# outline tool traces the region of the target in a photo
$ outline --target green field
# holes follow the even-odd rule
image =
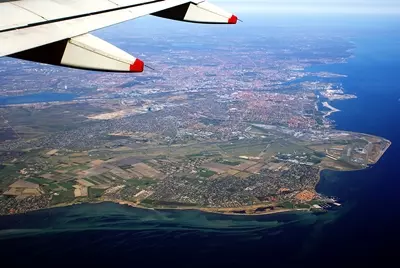
[[[233,160],[221,159],[217,159],[216,162],[223,164],[232,166],[236,166],[242,163],[241,161]]]
[[[197,174],[202,177],[207,178],[208,178],[218,173],[215,172],[207,169],[198,169],[197,172],[198,172]]]
[[[88,189],[88,194],[89,198],[98,198],[102,196],[105,191],[105,189],[97,189],[90,187]]]
[[[157,183],[157,180],[155,180],[148,178],[143,178],[141,179],[134,179],[126,180],[126,185],[132,186],[135,187],[147,187],[151,185],[153,185]]]
[[[73,185],[76,184],[72,181],[68,182],[62,182],[57,184],[64,188],[68,190],[72,190],[74,189]]]
[[[48,184],[50,184],[54,182],[54,181],[46,179],[40,178],[30,178],[26,179],[26,181],[41,185]]]
[[[74,191],[72,190],[68,190],[70,191],[62,191],[58,192],[58,195],[53,195],[51,200],[51,204],[53,205],[57,204],[62,203],[72,202],[75,198],[74,195]]]

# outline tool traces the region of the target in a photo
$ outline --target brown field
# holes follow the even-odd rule
[[[251,173],[244,172],[240,172],[236,174],[235,173],[235,177],[242,179],[245,179],[252,175]]]
[[[46,153],[46,155],[51,156],[55,154],[59,151],[58,149],[54,149],[49,151]]]
[[[135,132],[123,131],[119,132],[110,133],[107,135],[114,136],[127,137],[131,136],[135,134]]]
[[[138,172],[144,176],[145,177],[160,179],[163,175],[162,173],[155,169],[149,166],[144,163],[139,163],[134,165],[133,164],[134,170],[134,171]]]
[[[71,157],[81,157],[86,156],[89,154],[86,152],[80,152],[78,153],[74,153],[68,155]]]
[[[271,162],[269,163],[263,167],[263,168],[273,171],[278,171],[284,168],[285,164],[286,163],[275,163]]]
[[[206,163],[200,167],[202,167],[208,169],[215,172],[219,173],[219,174],[227,172],[230,168],[231,170],[231,166],[226,165],[218,163],[210,162],[212,163]]]
[[[137,172],[133,169],[127,169],[127,171],[131,173],[134,179],[135,178],[141,178],[144,176],[138,172]]]
[[[40,177],[51,180],[55,178],[54,177],[53,174],[48,173],[46,174],[40,175]]]
[[[115,149],[112,150],[115,152],[121,152],[128,151],[132,151],[132,148],[125,146],[121,147],[119,147]]]
[[[80,185],[75,185],[74,188],[75,188],[74,192],[74,196],[77,197],[87,197],[88,195],[88,188],[84,186]]]
[[[324,158],[320,164],[324,169],[329,169],[341,171],[345,171],[354,170],[354,167],[351,167],[342,162],[336,161],[328,158]]]
[[[95,160],[94,160],[89,163],[93,166],[98,166],[104,163],[104,161],[99,159]]]
[[[68,173],[68,170],[55,170],[55,172],[62,174],[64,174]],[[47,175],[49,174],[44,174]]]
[[[113,167],[109,172],[119,177],[126,179],[130,179],[136,176],[134,176],[134,175],[118,167]]]
[[[239,173],[240,173],[240,171],[233,169],[231,169],[227,171],[227,174],[231,175],[235,175]]]
[[[380,158],[382,155],[382,145],[378,143],[374,143],[372,149],[370,152],[368,160],[369,164],[373,164],[377,162]]]
[[[382,141],[382,139],[378,137],[368,135],[364,135],[366,136],[363,136],[363,140],[364,139],[372,143],[378,143]]]
[[[97,115],[87,116],[88,119],[99,120],[108,120],[113,119],[120,118],[124,117],[127,113],[127,111],[122,110],[120,111],[112,112],[108,113],[98,114]]]
[[[264,165],[264,163],[260,163],[258,164],[257,164],[248,168],[247,170],[246,168],[246,172],[255,173],[259,173],[262,168]]]
[[[121,166],[127,166],[136,164],[141,162],[142,160],[136,157],[129,157],[127,158],[120,159],[114,163],[116,164],[114,165]]]
[[[341,157],[342,153],[341,151],[332,150],[328,150],[327,153],[329,155],[332,157],[339,159]]]
[[[108,168],[100,167],[94,167],[87,170],[77,172],[78,177],[79,176],[83,176],[85,177],[99,175],[109,171],[109,169]]]
[[[83,179],[79,179],[75,181],[81,185],[85,186],[86,187],[94,186],[94,184],[90,182]]]
[[[244,162],[236,166],[232,167],[234,169],[238,170],[243,171],[247,169],[252,166],[256,165],[257,163],[258,162],[248,161],[244,161]]]
[[[328,148],[332,146],[329,144],[321,144],[319,145],[315,145],[307,146],[309,149],[320,152],[323,152]],[[338,145],[334,147],[340,148],[341,147],[345,148],[344,147],[346,146],[342,145]]]
[[[90,158],[86,157],[79,157],[75,158],[70,158],[71,162],[78,164],[84,164],[90,162]]]

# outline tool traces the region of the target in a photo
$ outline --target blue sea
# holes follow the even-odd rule
[[[371,30],[366,26],[358,25],[363,30],[349,38],[355,45],[355,57],[343,64],[312,66],[311,71],[330,71],[348,75],[348,78],[340,78],[347,93],[357,94],[357,99],[331,102],[333,106],[342,111],[331,115],[338,129],[367,133],[383,137],[392,141],[392,145],[379,162],[372,167],[362,171],[346,172],[324,171],[317,189],[324,194],[337,196],[344,201],[342,208],[323,214],[303,213],[289,213],[261,216],[230,216],[211,214],[194,211],[144,210],[108,203],[58,208],[0,218],[0,256],[12,260],[14,265],[31,264],[38,261],[43,266],[71,265],[97,267],[133,267],[139,265],[145,267],[214,267],[238,266],[247,267],[314,266],[318,267],[335,265],[346,266],[351,263],[361,265],[376,260],[388,261],[396,259],[399,240],[400,171],[398,166],[400,157],[400,36],[390,21],[376,19],[377,23],[370,22]]]

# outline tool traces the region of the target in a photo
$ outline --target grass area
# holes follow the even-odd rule
[[[102,196],[105,191],[105,189],[97,189],[90,187],[88,189],[88,194],[89,198],[98,198]]]
[[[0,175],[0,187],[2,188],[6,187],[15,181],[15,177],[17,176],[18,172],[21,168],[14,166],[11,165],[7,165],[1,170]]]
[[[146,207],[155,207],[153,206],[157,205],[157,201],[155,200],[149,199],[145,199],[141,201],[140,204]]]
[[[121,177],[110,172],[105,172],[107,173],[103,173],[101,176],[110,181],[118,181],[125,180],[125,179]]]
[[[287,209],[292,209],[294,208],[294,204],[288,201],[285,202],[281,203],[280,202],[279,206],[284,208]]]
[[[350,142],[346,140],[337,140],[332,142],[334,143],[332,144],[337,145],[346,145],[350,144]]]
[[[76,164],[72,166],[67,169],[66,168],[67,172],[74,172],[84,170],[86,170],[92,167],[88,164]],[[91,159],[88,159],[88,163],[90,160]],[[73,160],[73,159],[74,158],[70,159]]]
[[[202,152],[198,153],[186,155],[187,158],[192,158],[207,157],[211,157],[220,156],[222,155],[218,152]]]
[[[145,187],[156,184],[157,182],[158,181],[148,178],[144,178],[142,179],[132,179],[126,180],[126,185],[127,185],[135,187]]]
[[[75,199],[74,195],[74,191],[72,190],[68,190],[70,191],[64,191],[58,192],[58,195],[53,195],[51,200],[51,204],[53,205],[61,203],[71,202]]]
[[[309,204],[299,203],[301,204],[296,204],[295,207],[298,208],[307,208],[305,209],[310,208],[310,205]]]
[[[62,182],[57,184],[64,188],[68,190],[73,190],[74,188],[73,186],[75,183],[71,181],[72,182]]]
[[[219,159],[215,161],[222,164],[233,166],[236,166],[242,163],[241,161],[233,160]]]
[[[313,200],[307,203],[311,206],[316,205],[320,205],[324,202],[316,200]]]
[[[203,157],[205,155],[202,153],[195,153],[197,154],[192,154],[186,156],[189,158]]]
[[[54,182],[51,180],[40,178],[29,178],[25,180],[32,183],[43,185],[44,184],[50,184]]]
[[[91,179],[96,179],[97,180],[97,178],[95,178],[94,176],[90,178],[85,178],[83,179],[95,185],[97,185],[99,184],[95,181]]]
[[[264,142],[244,141],[237,141],[227,144],[223,144],[219,147],[224,151],[230,154],[235,155],[250,155],[255,156],[259,154],[264,148],[269,145],[269,142],[265,141]]]
[[[103,174],[99,175],[92,178],[100,183],[106,184],[110,184],[113,180],[113,179],[107,177]]]
[[[208,178],[218,173],[215,172],[207,169],[198,169],[197,171],[199,176],[206,178]]]
[[[59,186],[59,185],[55,183],[51,183],[46,185],[45,184],[44,188],[50,190],[54,190],[60,187]]]
[[[75,103],[73,104],[57,105],[49,107],[45,109],[32,109],[25,107],[12,107],[7,110],[6,118],[13,122],[13,127],[19,129],[24,126],[25,130],[21,135],[31,130],[32,133],[36,133],[40,135],[40,133],[49,133],[78,128],[84,121],[87,124],[95,124],[95,122],[87,122],[85,116],[81,116],[110,111],[100,107],[96,107],[86,103]],[[64,112],[68,110],[68,114]]]

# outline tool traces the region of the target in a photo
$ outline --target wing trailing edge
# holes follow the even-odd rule
[[[80,69],[103,71],[122,72],[143,72],[144,68],[144,62],[134,57],[128,53],[101,39],[89,34],[85,34],[76,37],[48,44],[11,55],[11,57],[43,63]]]
[[[236,24],[238,20],[237,16],[218,7],[208,2],[204,1],[199,3],[187,3],[167,9],[151,14],[158,17],[160,17],[175,20],[195,23],[216,24]]]

